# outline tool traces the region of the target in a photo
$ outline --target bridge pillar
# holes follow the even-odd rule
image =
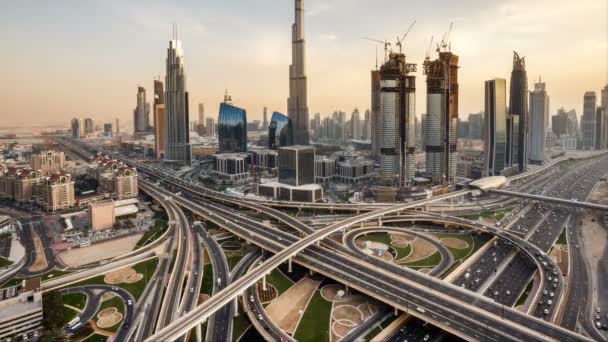
[[[196,327],[196,341],[198,342],[202,342],[202,338],[201,334],[202,336],[201,329],[201,324],[198,324]]]
[[[293,258],[289,257],[288,262],[288,273],[292,273],[292,259]]]
[[[394,315],[397,316],[398,316],[399,312],[398,308],[395,307],[394,310]]]
[[[266,275],[264,275],[262,279],[262,285],[263,291],[267,291],[266,280]]]
[[[235,309],[234,313],[234,317],[238,317],[239,316],[238,303],[238,294],[234,299],[234,305]]]
[[[309,269],[309,274],[310,276],[314,275],[314,271],[311,269]]]
[[[380,218],[378,218],[378,227],[382,227],[382,219]]]

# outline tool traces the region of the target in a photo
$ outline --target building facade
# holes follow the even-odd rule
[[[74,186],[75,183],[72,179],[70,174],[56,173],[46,178],[42,185],[41,198],[43,208],[47,211],[55,212],[55,211],[68,209],[72,207],[76,204]]]
[[[154,115],[156,124],[154,128],[155,132],[155,152],[157,160],[163,160],[164,158],[166,142],[165,135],[165,104],[159,104],[155,106],[155,111]]]
[[[589,150],[595,148],[596,134],[596,125],[595,121],[596,111],[596,93],[591,91],[584,93],[583,114],[581,124],[582,141],[583,145],[583,149]]]
[[[528,157],[528,129],[529,125],[528,102],[528,90],[527,75],[525,67],[525,57],[521,57],[514,51],[513,63],[513,67],[511,75],[509,103],[509,115],[507,123],[507,131],[508,149],[507,156],[509,159],[509,165],[518,164],[519,172],[523,172],[527,169]]]
[[[298,187],[303,185],[315,183],[314,167],[315,153],[313,146],[293,145],[295,146],[279,147],[279,182],[288,185]]]
[[[219,153],[234,153],[247,152],[247,116],[245,110],[224,102],[220,104],[218,123],[218,133]]]
[[[273,112],[268,130],[268,144],[270,149],[277,149],[280,147],[289,146],[294,144],[294,134],[293,125],[291,119],[284,115],[278,112]]]
[[[134,112],[133,120],[134,124],[134,133],[140,133],[147,132],[149,129],[149,112],[150,106],[146,99],[146,91],[144,87],[139,86],[136,98],[137,103]]]
[[[115,171],[114,178],[114,187],[116,194],[116,199],[120,200],[132,198],[136,198],[138,195],[138,178],[137,169],[125,166],[122,166]]]
[[[40,278],[32,278],[34,279],[23,280],[21,284],[0,289],[0,341],[9,341],[38,340],[37,336],[42,336],[38,333],[42,329],[43,309],[42,295],[40,283]]]
[[[292,62],[289,68],[289,97],[287,101],[288,109],[288,117],[291,119],[294,126],[294,143],[301,145],[309,145],[309,136],[308,127],[309,115],[307,103],[307,80],[305,62],[304,16],[304,9],[303,0],[295,0],[295,22],[292,27]]]
[[[80,130],[81,122],[80,124],[80,119],[76,118],[73,118],[71,121],[71,135],[72,139],[78,139],[81,137]]]
[[[247,165],[248,154],[244,153],[221,153],[213,156],[214,160],[214,166],[215,174],[221,178],[231,180],[229,181],[246,180],[250,174]]]
[[[484,145],[484,175],[489,176],[500,175],[507,165],[507,135],[506,128],[507,120],[506,97],[506,79],[496,78],[485,82],[485,124],[483,137]]]
[[[65,156],[64,152],[52,151],[43,151],[37,154],[30,155],[30,164],[33,170],[39,170],[44,176],[50,173],[59,172],[63,170],[65,166]]]
[[[545,87],[545,83],[540,82],[535,84],[534,89],[529,95],[530,113],[530,128],[528,132],[529,136],[529,161],[536,163],[542,163],[545,159],[546,141],[547,129],[548,125],[546,121],[549,116],[549,97],[547,94]]]

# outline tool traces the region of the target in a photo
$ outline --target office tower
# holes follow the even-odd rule
[[[465,138],[465,139],[469,137],[469,123],[468,121],[464,121],[459,118],[458,121],[458,128],[457,132],[458,138]]]
[[[139,86],[136,98],[137,98],[137,105],[134,111],[134,133],[138,133],[147,132],[149,128],[149,103],[146,102],[146,93],[145,88]]]
[[[484,151],[484,172],[485,176],[493,176],[500,175],[507,165],[506,162],[507,143],[506,128],[507,111],[506,106],[506,79],[496,78],[485,82],[485,125],[483,133]]]
[[[278,161],[279,159],[279,182],[285,184],[298,187],[304,185],[314,183],[314,170],[315,152],[314,147],[311,146],[295,145],[294,146],[280,147]]]
[[[372,155],[374,158],[378,159],[380,154],[380,115],[381,117],[380,108],[380,70],[372,70],[371,73],[371,131]]]
[[[154,116],[156,124],[154,128],[155,138],[155,152],[157,160],[162,160],[164,159],[166,139],[165,134],[166,134],[165,125],[165,104],[159,104],[155,106],[155,111]]]
[[[109,137],[111,137],[113,133],[112,123],[105,123],[104,126],[104,136]]]
[[[225,102],[220,104],[220,108],[218,122],[218,131],[219,153],[230,153],[247,152],[247,118],[245,110]]]
[[[541,83],[539,78],[539,82],[534,84],[534,90],[529,94],[530,114],[529,140],[529,160],[538,163],[545,161],[546,134],[547,124],[545,120],[549,117],[549,97],[547,94],[545,87],[545,83]]]
[[[216,135],[216,131],[215,122],[213,118],[206,118],[205,129],[206,136],[210,137],[214,137]]]
[[[426,150],[427,138],[426,130],[427,128],[427,123],[426,125],[427,119],[427,115],[424,113],[422,113],[421,116],[421,121],[420,140],[422,149]]]
[[[604,128],[605,130],[606,113],[604,108],[600,106],[596,109],[595,123],[596,127],[595,128],[596,135],[595,144],[595,150],[605,149],[605,136]]]
[[[269,149],[277,149],[281,147],[293,145],[294,138],[293,125],[291,119],[284,115],[278,112],[273,112],[270,123],[268,133]]]
[[[199,103],[198,106],[198,125],[204,125],[205,119],[205,114],[204,105],[203,103]]]
[[[80,119],[76,118],[73,118],[71,121],[71,135],[73,139],[79,139],[81,136],[80,131],[81,133],[80,124]]]
[[[118,135],[120,132],[120,127],[119,118],[117,118],[115,119],[116,125],[116,134]]]
[[[527,140],[528,136],[527,131],[529,126],[528,107],[528,97],[527,74],[525,68],[525,57],[521,57],[514,51],[513,64],[513,69],[511,75],[509,106],[509,115],[507,123],[508,150],[508,158],[510,155],[510,165],[518,164],[519,172],[525,171],[527,167],[527,159],[528,145]]]
[[[36,154],[32,154],[30,157],[30,164],[33,170],[39,170],[44,175],[51,173],[62,171],[65,165],[65,157],[64,152],[59,152],[50,150],[48,151],[42,151]]]
[[[321,137],[321,129],[322,131],[321,124],[321,120],[320,113],[316,113],[314,117],[315,118],[311,120],[311,129],[313,130],[315,138],[317,138],[317,139]]]
[[[351,115],[351,138],[357,140],[362,138],[362,136],[361,123],[359,110],[356,107]]]
[[[595,147],[596,135],[596,125],[595,121],[596,111],[596,93],[591,91],[584,93],[584,99],[583,114],[581,122],[582,139],[583,143],[583,149],[592,149]]]
[[[153,118],[153,123],[154,127],[155,127],[160,124],[157,120],[156,118],[156,114],[157,106],[162,105],[164,109],[164,86],[162,81],[158,78],[154,80],[154,92],[153,109],[152,107],[153,113],[152,112]],[[164,122],[162,124],[164,127]],[[156,132],[156,128],[154,131]]]
[[[363,127],[362,128],[363,132],[363,136],[365,140],[370,140],[372,135],[371,132],[372,132],[371,125],[371,119],[372,115],[370,110],[368,108],[365,112]]]
[[[292,121],[294,126],[295,144],[305,145],[309,144],[307,95],[307,81],[305,65],[305,51],[304,28],[304,13],[303,0],[295,0],[295,22],[292,27],[292,63],[289,68],[289,74],[290,80],[289,85],[288,112],[288,116]]]
[[[380,177],[389,180],[399,178],[401,187],[407,185],[415,174],[414,139],[415,87],[415,77],[408,74],[415,71],[415,64],[407,64],[404,54],[391,52],[388,60],[380,67],[380,118],[379,122],[380,128],[379,146],[380,150]]]
[[[426,173],[434,182],[453,181],[456,175],[457,161],[457,134],[458,106],[458,56],[448,51],[439,51],[439,57],[432,61],[428,58],[424,64],[424,72],[427,76],[426,150]]]
[[[469,114],[468,116],[469,128],[469,138],[471,139],[475,139],[480,140],[483,138],[484,122],[483,113],[478,113],[476,114]]]
[[[94,120],[90,118],[85,118],[84,121],[84,133],[86,134],[90,134],[94,132]]]
[[[264,131],[268,129],[269,125],[267,118],[267,107],[264,107],[263,110],[263,117],[262,130]]]
[[[170,41],[168,50],[167,48],[165,91],[165,160],[180,162],[190,164],[191,160],[191,149],[188,125],[189,123],[189,104],[188,93],[186,90],[186,75],[184,67],[184,60],[182,47],[182,43],[176,37]]]

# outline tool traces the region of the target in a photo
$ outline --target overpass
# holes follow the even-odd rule
[[[562,205],[579,207],[583,208],[601,210],[608,211],[608,205],[603,205],[594,203],[563,199],[552,197],[547,196],[516,192],[506,190],[498,189],[489,189],[488,192],[502,195],[523,198],[543,202],[549,202],[558,204]]]

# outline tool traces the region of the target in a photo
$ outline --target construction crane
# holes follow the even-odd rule
[[[400,40],[398,36],[397,38],[397,42],[396,44],[399,48],[399,52],[402,53],[402,43],[409,33],[413,27],[416,23],[416,21],[414,20],[406,32]]]
[[[391,43],[386,40],[382,41],[377,39],[365,37],[362,37],[362,39],[367,40],[374,42],[376,42],[384,45],[385,56],[384,61],[386,62],[388,51],[388,47],[391,46]]]
[[[434,36],[431,36],[430,44],[429,45],[427,50],[426,51],[425,60],[430,60],[430,54],[433,42]]]
[[[444,52],[448,46],[449,36],[451,32],[453,25],[453,21],[450,25],[449,30],[445,33],[444,34],[440,43],[438,46],[438,51],[436,52],[440,52],[440,49],[444,49]]]

